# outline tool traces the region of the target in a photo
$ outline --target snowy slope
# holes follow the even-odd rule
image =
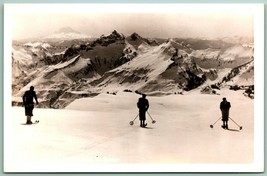
[[[35,48],[38,47],[42,48],[47,49],[51,47],[51,45],[45,42],[29,42],[25,44],[24,45],[24,46],[29,47]]]
[[[142,44],[137,48],[138,55],[132,60],[108,72],[103,76],[103,80],[100,85],[104,87],[104,90],[111,90],[116,91],[123,90],[127,88],[136,90],[141,88],[147,84],[148,82],[156,80],[160,74],[164,72],[172,62],[171,57],[174,48],[172,47],[170,42],[169,42],[159,45],[161,46],[150,46],[146,44]]]
[[[210,48],[202,50],[195,50],[189,55],[196,58],[207,59],[219,59],[223,61],[233,61],[238,59],[239,58],[250,58],[252,57],[254,52],[252,47],[245,47],[241,45],[235,45],[231,47],[226,49],[227,50],[223,51],[220,49],[212,49]]]
[[[231,84],[234,85],[254,85],[254,61],[251,62],[247,64],[242,67],[240,67],[238,75],[234,77],[231,81],[232,81]]]
[[[43,67],[31,73],[32,75],[32,81],[27,84],[16,93],[12,98],[12,102],[20,102],[22,101],[21,97],[30,86],[34,86],[36,91],[39,98],[39,102],[42,102],[40,107],[53,107],[55,102],[60,101],[60,96],[67,95],[69,96],[62,102],[55,106],[58,108],[63,108],[60,106],[64,106],[75,99],[86,94],[85,91],[89,94],[87,90],[84,90],[80,92],[69,92],[70,87],[74,84],[74,80],[70,79],[70,75],[86,67],[90,63],[90,59],[83,58],[78,55],[65,62],[49,66]],[[94,77],[98,77],[97,73]]]
[[[219,57],[220,50],[216,49],[212,49],[208,48],[210,49],[200,50],[194,50],[190,55],[190,56],[203,59],[205,58],[206,59],[217,59],[218,55]]]
[[[25,122],[24,109],[20,107],[13,107],[11,116],[5,119],[4,166],[4,171],[23,172],[83,172],[104,171],[126,171],[187,171],[211,171],[214,167],[214,163],[218,166],[216,171],[242,171],[249,169],[254,160],[254,110],[253,106],[254,101],[243,96],[241,91],[220,90],[221,96],[199,94],[199,91],[193,91],[185,95],[173,95],[162,97],[147,97],[150,102],[149,114],[157,121],[153,125],[148,115],[147,117],[148,128],[140,128],[138,119],[134,120],[134,125],[130,127],[129,122],[133,120],[138,113],[136,105],[139,95],[132,93],[120,93],[116,95],[102,94],[96,97],[79,99],[73,102],[65,110],[41,109],[34,109],[34,120],[39,118],[40,124],[28,126],[20,124]],[[230,130],[225,130],[220,127],[221,121],[214,125],[213,129],[208,127],[220,117],[219,103],[224,95],[233,104],[229,115],[243,127],[242,131],[230,120],[229,125]],[[167,170],[165,164],[175,164]],[[138,164],[153,164],[151,165],[139,166]],[[195,164],[188,167],[183,164]],[[119,164],[128,164],[122,166]]]
[[[220,56],[223,60],[234,60],[239,57],[241,58],[248,57],[252,57],[254,52],[253,53],[253,48],[246,48],[241,45],[236,45],[236,46],[229,48]]]
[[[70,65],[80,58],[80,56],[77,56],[66,62],[50,66],[45,67],[39,70],[40,71],[34,74],[37,74],[36,78],[31,81],[31,82],[18,92],[18,94],[14,97],[19,96],[21,97],[26,90],[28,90],[31,85],[36,87],[38,89],[43,89],[52,84],[50,83],[57,83],[64,82],[70,84],[72,83],[72,80],[69,79],[62,70],[69,65]]]
[[[13,49],[12,51],[13,55],[13,64],[12,71],[13,77],[17,77],[21,75],[23,70],[23,72],[26,72],[29,70],[24,70],[23,68],[28,66],[34,64],[33,59],[32,61],[31,53],[30,53],[26,50],[23,48],[21,48],[17,50]]]

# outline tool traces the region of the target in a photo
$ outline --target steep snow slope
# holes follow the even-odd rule
[[[138,55],[132,60],[126,63],[121,66],[110,71],[105,74],[101,80],[100,86],[104,86],[104,90],[116,89],[116,91],[127,89],[133,89],[135,90],[140,89],[145,86],[149,82],[158,80],[160,74],[164,72],[172,62],[171,57],[175,51],[170,42],[169,42],[159,45],[161,46],[150,46],[146,44],[142,44],[139,46],[137,51]],[[119,86],[117,88],[116,86],[119,82]]]
[[[254,85],[254,61],[251,62],[243,66],[241,66],[235,69],[236,70],[238,70],[237,75],[236,73],[236,77],[235,75],[228,84],[233,85],[243,85],[245,86],[250,85]]]
[[[83,58],[79,56],[74,57],[68,61],[54,65],[44,67],[31,74],[34,74],[34,79],[29,83],[19,90],[17,94],[13,96],[13,102],[21,102],[21,98],[25,91],[29,89],[30,86],[34,86],[36,91],[39,98],[39,102],[42,102],[41,107],[53,107],[53,105],[58,99],[61,95],[68,93],[68,89],[73,85],[74,81],[70,79],[72,74],[78,72],[87,66],[91,62],[90,59]],[[68,96],[69,100],[67,100],[63,103],[56,106],[64,105],[64,106],[70,102],[74,99],[83,95],[86,90],[84,91],[69,97]],[[95,77],[98,77],[100,75],[95,74]]]
[[[4,166],[5,171],[22,172],[71,172],[75,172],[109,171],[155,171],[196,171],[248,171],[253,163],[255,154],[254,137],[254,101],[243,96],[241,91],[221,90],[220,96],[199,94],[198,90],[184,95],[173,95],[162,97],[147,97],[150,102],[149,114],[157,121],[153,125],[148,115],[147,117],[148,128],[140,128],[138,119],[134,120],[134,125],[130,127],[129,123],[138,113],[136,105],[139,95],[132,93],[120,93],[116,95],[103,94],[93,98],[85,98],[74,101],[65,110],[43,109],[34,109],[34,115],[33,120],[40,119],[40,124],[28,126],[20,124],[25,122],[24,112],[23,108],[12,107],[12,115],[5,119]],[[219,103],[224,95],[233,104],[229,116],[243,127],[242,131],[230,120],[229,125],[230,130],[225,130],[220,127],[221,121],[214,125],[213,129],[208,127],[220,117]],[[137,164],[149,164],[143,166]],[[175,164],[169,166],[163,164]],[[189,166],[183,164],[195,164]],[[104,164],[114,164],[109,166]],[[123,166],[119,164],[128,164]]]
[[[12,56],[13,57],[12,64],[12,72],[13,78],[15,78],[19,76],[24,72],[25,72],[29,71],[22,68],[24,68],[34,64],[33,59],[32,61],[31,53],[30,53],[26,50],[23,48],[21,48],[17,50],[13,49],[12,52],[13,53]]]

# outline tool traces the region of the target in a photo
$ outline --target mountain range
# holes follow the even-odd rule
[[[202,93],[212,94],[217,95],[222,87],[228,87],[234,90],[243,89],[245,95],[253,98],[254,92],[254,47],[253,42],[246,40],[237,40],[237,42],[229,42],[231,39],[218,39],[214,40],[178,38],[168,39],[149,39],[141,36],[135,32],[128,36],[120,33],[115,30],[109,34],[100,36],[99,38],[93,38],[85,36],[81,38],[76,37],[84,35],[74,31],[70,28],[66,28],[47,38],[50,40],[30,41],[13,41],[12,50],[12,87],[13,105],[21,105],[21,95],[31,86],[34,86],[39,98],[39,107],[50,108],[63,108],[67,106],[75,99],[85,97],[93,97],[99,94],[104,93],[115,95],[119,91],[140,93],[144,93],[151,96],[162,96],[171,94],[184,95],[196,90]]]

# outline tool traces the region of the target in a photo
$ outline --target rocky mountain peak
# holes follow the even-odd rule
[[[93,42],[93,45],[98,44],[102,45],[103,46],[108,46],[108,45],[116,42],[117,41],[121,41],[125,39],[124,35],[119,33],[115,30],[113,32],[108,35],[101,35],[100,38],[99,38]]]
[[[115,30],[110,34],[108,35],[103,35],[99,38],[102,40],[124,40],[125,39],[124,35],[119,33]]]
[[[142,38],[140,35],[135,32],[132,34],[131,34],[130,38],[131,36],[131,40],[143,39]]]

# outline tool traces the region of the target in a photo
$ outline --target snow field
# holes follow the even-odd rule
[[[53,171],[64,172],[71,171],[78,172],[95,170],[91,165],[100,164],[204,164],[253,164],[254,152],[254,113],[253,100],[244,97],[240,91],[221,90],[219,95],[207,95],[201,94],[196,90],[184,95],[172,95],[160,97],[147,97],[150,103],[149,113],[156,122],[152,124],[149,116],[147,115],[148,128],[140,128],[138,118],[134,121],[134,125],[130,127],[129,122],[133,120],[138,113],[136,105],[139,95],[132,93],[120,93],[116,95],[102,94],[96,97],[79,99],[70,104],[66,109],[57,110],[53,109],[34,109],[34,120],[38,119],[41,123],[28,126],[20,125],[26,121],[23,107],[12,107],[12,116],[5,119],[5,163],[4,167],[6,171],[18,172],[23,171],[31,171],[46,172]],[[209,128],[220,116],[219,104],[225,95],[232,105],[230,116],[244,128],[239,132],[239,127],[229,120],[229,131],[221,128],[222,121],[218,121],[213,128]],[[130,167],[135,171],[139,168]]]

